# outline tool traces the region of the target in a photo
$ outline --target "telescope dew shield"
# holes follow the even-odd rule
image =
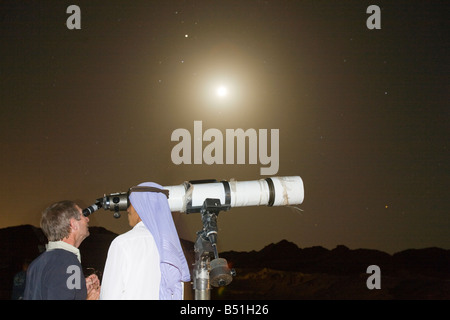
[[[289,176],[285,177],[273,177],[264,179],[249,181],[233,181],[209,182],[202,183],[194,182],[187,182],[178,186],[168,186],[163,188],[169,190],[169,207],[172,212],[181,212],[188,213],[199,212],[205,199],[210,198],[220,200],[221,204],[228,204],[232,207],[259,206],[276,206],[297,205],[302,203],[304,198],[304,189],[302,179],[298,176]]]

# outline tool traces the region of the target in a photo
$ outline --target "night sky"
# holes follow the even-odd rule
[[[267,178],[259,172],[263,163],[227,164],[174,164],[170,155],[177,142],[171,140],[172,131],[182,127],[194,133],[194,121],[202,121],[203,131],[213,127],[225,134],[225,129],[279,129],[279,169],[274,176],[301,176],[304,182],[305,199],[299,210],[287,207],[255,207],[235,208],[219,214],[219,251],[233,250],[240,251],[259,250],[268,244],[286,239],[301,247],[322,246],[331,249],[341,244],[353,248],[371,248],[393,253],[410,248],[440,247],[450,249],[449,158],[449,71],[448,1],[285,1],[281,0],[135,1],[11,1],[0,2],[0,100],[1,190],[2,209],[0,228],[28,223],[39,227],[40,211],[55,201],[71,199],[86,207],[106,193],[119,192],[145,181],[153,181],[165,186],[178,185],[188,180],[209,179],[246,181]],[[118,234],[129,230],[126,214],[115,220],[110,211],[99,210],[90,217],[90,226],[102,226]],[[200,215],[173,213],[180,237],[194,241],[201,224]],[[74,3],[81,9],[81,29],[68,30],[66,9]],[[372,3],[381,9],[381,29],[369,29],[365,23],[371,15],[365,11]],[[220,85],[226,88],[225,97],[216,93]]]

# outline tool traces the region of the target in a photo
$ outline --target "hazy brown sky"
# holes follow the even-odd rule
[[[219,215],[219,250],[258,250],[269,243],[287,239],[302,247],[319,245],[332,248],[341,243],[351,248],[374,248],[392,253],[409,248],[437,247],[450,248],[449,189],[449,44],[445,1],[371,1],[121,1],[1,1],[0,6],[0,85],[1,198],[3,206],[0,227],[24,224],[39,225],[40,210],[57,200],[72,199],[87,206],[106,193],[124,191],[140,182],[151,181],[168,186],[195,179],[254,180],[267,177],[260,175],[261,163],[236,165],[174,164],[171,158],[173,130],[184,128],[193,133],[195,120],[202,121],[203,129],[216,128],[225,135],[226,129],[279,129],[279,169],[275,176],[301,175],[305,185],[305,199],[300,211],[284,207],[235,208]],[[91,216],[91,223],[121,234],[129,229],[126,218],[115,220],[110,212],[102,210]],[[181,237],[193,240],[201,225],[200,216],[175,213],[175,219]],[[381,7],[381,30],[368,30],[366,8],[372,4]],[[76,3],[81,11],[81,30],[68,30],[66,7]],[[215,92],[219,85],[228,87],[228,96],[220,98]]]

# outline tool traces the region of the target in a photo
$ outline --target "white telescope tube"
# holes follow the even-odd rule
[[[298,176],[288,176],[286,177],[272,177],[264,179],[249,181],[237,181],[233,180],[229,181],[197,183],[195,182],[185,182],[184,184],[176,186],[167,186],[163,188],[169,190],[169,206],[172,212],[180,212],[184,213],[199,212],[206,198],[219,199],[222,205],[228,204],[232,207],[259,206],[265,205],[270,206],[284,206],[302,204],[304,197],[304,189],[302,179]]]

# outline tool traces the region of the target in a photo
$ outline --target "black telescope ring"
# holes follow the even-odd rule
[[[269,207],[273,206],[275,199],[275,190],[273,182],[271,178],[266,178],[265,181],[267,182],[269,189],[269,198],[268,205]]]
[[[228,181],[221,181],[222,185],[223,184],[225,195],[225,205],[230,205],[231,203],[231,193],[230,186]]]

